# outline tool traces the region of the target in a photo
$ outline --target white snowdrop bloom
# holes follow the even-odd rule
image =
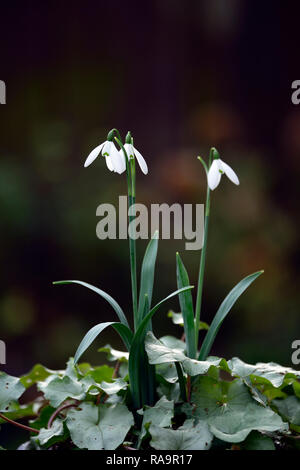
[[[116,172],[120,174],[124,172],[126,167],[124,156],[120,155],[120,154],[112,141],[107,140],[92,150],[92,151],[87,158],[84,164],[84,167],[88,167],[100,154],[105,157],[106,163],[109,170]]]
[[[239,185],[239,180],[236,174],[230,166],[220,159],[218,155],[219,155],[217,151],[214,151],[214,159],[211,165],[207,176],[209,189],[213,190],[219,185],[221,178],[222,174],[225,174],[234,184]]]
[[[125,149],[129,159],[132,158],[136,157],[137,160],[142,172],[146,175],[147,173],[148,175],[148,167],[144,158],[138,150],[130,143],[125,143],[124,146]],[[118,152],[122,155],[123,155],[123,153],[122,149]]]

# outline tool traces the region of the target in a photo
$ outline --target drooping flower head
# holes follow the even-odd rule
[[[126,167],[124,156],[119,153],[113,141],[114,129],[108,133],[107,140],[99,145],[91,151],[84,164],[84,167],[87,167],[100,155],[104,156],[106,161],[107,166],[110,171],[116,172],[120,174],[125,171]]]
[[[211,190],[213,190],[219,185],[221,178],[222,174],[225,174],[234,184],[239,185],[239,180],[236,174],[231,167],[222,160],[221,159],[218,151],[214,147],[212,150],[213,157],[213,161],[209,169],[207,177],[208,181],[208,185]]]
[[[128,132],[126,136],[124,147],[126,151],[129,160],[132,158],[136,158],[141,170],[145,175],[148,174],[148,168],[146,162],[144,158],[141,154],[133,145],[133,140],[130,132]],[[123,151],[122,149],[118,152],[122,155],[123,155]]]

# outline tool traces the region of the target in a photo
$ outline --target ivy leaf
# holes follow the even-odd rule
[[[7,375],[6,373],[0,372],[0,412],[6,412],[11,411],[13,402],[16,402],[25,390],[25,386],[21,383],[20,379],[12,376]]]
[[[161,383],[163,381],[165,384],[170,383],[168,384],[173,384],[178,381],[178,374],[174,363],[163,363],[165,364],[161,364],[157,365],[156,369],[156,373],[158,377],[158,379]]]
[[[42,408],[40,412],[38,417],[34,421],[30,421],[30,426],[34,428],[39,430],[46,427],[48,423],[50,418],[55,411],[55,408],[54,408],[50,406],[44,406],[46,407]]]
[[[300,399],[295,396],[288,396],[287,398],[283,399],[279,399],[273,400],[272,404],[274,404],[278,410],[280,414],[292,424],[298,426],[300,426]]]
[[[184,322],[182,313],[177,313],[171,310],[170,310],[167,315],[169,318],[173,318],[172,319],[173,324],[183,327],[184,326]],[[209,329],[209,325],[205,322],[200,321],[199,324],[199,330],[207,330]]]
[[[75,445],[81,449],[96,450],[114,450],[122,443],[134,422],[132,414],[125,405],[119,404],[111,406],[104,404],[97,406],[90,403],[83,403],[79,409],[72,409],[68,412],[67,419],[67,426],[70,432],[71,438]]]
[[[113,362],[113,361],[128,362],[129,357],[129,353],[127,352],[120,351],[116,350],[113,348],[108,344],[98,349],[98,352],[103,352],[107,354],[107,360]]]
[[[25,405],[21,405],[17,402],[13,402],[10,407],[10,411],[5,413],[5,416],[10,419],[16,421],[23,418],[27,417],[31,417],[35,415],[36,413],[34,408],[35,408],[33,403],[29,403]],[[0,424],[4,423],[6,421],[0,418]]]
[[[183,353],[186,349],[186,343],[185,345],[184,341],[180,340],[175,337],[168,335],[161,337],[159,340],[167,347],[171,349],[179,349],[183,351]]]
[[[39,390],[43,392],[46,398],[50,403],[53,407],[57,407],[64,401],[68,398],[72,398],[78,400],[83,399],[85,395],[84,384],[81,383],[72,379],[68,376],[60,377],[56,376],[50,378],[50,380],[43,382],[38,385]]]
[[[168,401],[164,396],[152,407],[146,406],[144,411],[139,409],[138,413],[143,415],[142,429],[140,437],[141,441],[146,434],[145,426],[151,424],[161,427],[171,427],[171,421],[174,416],[174,401]]]
[[[185,422],[183,426],[179,427],[178,430],[166,429],[156,425],[150,425],[149,431],[152,437],[150,444],[155,450],[209,450],[213,436],[210,432],[206,423],[204,422],[200,422],[196,425],[194,424],[194,420],[190,419]]]
[[[284,367],[275,363],[257,363],[256,365],[252,365],[245,363],[236,357],[227,362],[232,374],[239,377],[244,379],[249,376],[254,383],[267,383],[272,384],[275,388],[280,387],[283,383],[285,379],[295,379],[300,378],[300,372],[288,367]]]
[[[44,381],[46,379],[52,374],[56,373],[58,372],[48,369],[40,364],[36,364],[28,373],[20,377],[20,380],[26,389],[30,387],[40,381]]]
[[[231,382],[219,381],[207,376],[203,376],[198,378],[193,388],[191,400],[195,405],[192,415],[199,419],[208,423],[210,431],[219,439],[231,443],[241,442],[246,439],[250,432],[254,430],[271,432],[276,431],[284,431],[288,430],[287,424],[282,421],[281,417],[268,407],[263,407],[253,400],[248,389],[241,379],[237,379]]]
[[[53,423],[51,427],[52,428],[42,428],[40,431],[38,436],[33,438],[36,441],[42,446],[44,446],[48,447],[56,443],[66,439],[66,435],[64,436],[65,432],[64,431],[64,425],[62,420],[58,419],[56,419]]]
[[[152,332],[148,332],[146,336],[145,343],[145,348],[148,355],[149,363],[152,364],[160,364],[176,362],[180,362],[184,370],[188,375],[193,376],[206,373],[212,365],[216,366],[221,363],[222,359],[218,358],[209,358],[205,361],[199,361],[189,358],[183,353],[182,349],[174,348],[170,348],[166,346],[160,340],[156,339]]]
[[[121,390],[127,389],[128,385],[128,383],[122,379],[120,378],[119,378],[110,383],[104,381],[100,384],[100,388],[108,395],[116,394],[117,393]]]
[[[275,450],[275,446],[272,439],[270,437],[263,435],[256,431],[252,431],[249,435],[246,440],[242,443],[241,448],[243,450]]]
[[[92,369],[85,374],[85,378],[89,378],[90,377],[98,384],[99,384],[103,381],[111,381],[114,369],[113,368],[106,365],[103,365]]]

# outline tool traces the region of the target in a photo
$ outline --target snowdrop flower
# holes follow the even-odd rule
[[[126,138],[126,142],[124,145],[125,149],[129,159],[137,157],[136,158],[141,169],[141,170],[145,175],[148,174],[148,168],[146,162],[144,158],[138,150],[133,146],[130,132],[128,132]],[[122,149],[119,151],[120,155],[123,155],[123,151]]]
[[[219,152],[215,149],[213,149],[213,161],[208,172],[207,178],[208,180],[208,185],[211,190],[213,190],[219,185],[221,178],[222,174],[226,173],[225,174],[234,184],[239,185],[239,180],[236,174],[230,166],[220,159]]]
[[[125,171],[126,167],[124,156],[119,153],[112,140],[113,136],[109,132],[107,140],[92,150],[92,151],[87,158],[84,164],[84,167],[88,167],[101,153],[105,157],[106,163],[109,170],[116,172],[120,174]]]

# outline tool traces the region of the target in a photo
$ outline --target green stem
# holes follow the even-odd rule
[[[133,305],[134,327],[135,332],[138,327],[138,318],[137,295],[137,283],[136,260],[136,246],[135,239],[131,238],[129,233],[129,240],[130,262],[131,276],[132,298]],[[126,166],[127,181],[128,191],[128,209],[130,212],[130,209],[135,202],[136,185],[135,184],[135,163],[134,159],[129,161],[127,153],[122,143],[119,132],[115,128],[115,131],[119,137],[115,137],[116,142],[118,143],[123,152],[125,160]],[[135,217],[134,215],[129,215],[129,225]]]
[[[195,314],[195,337],[196,351],[198,347],[199,333],[200,318],[202,301],[203,288],[205,267],[207,244],[208,234],[208,230],[210,211],[210,189],[208,185],[207,186],[206,202],[205,211],[204,234],[203,245],[201,253],[199,271],[197,293],[196,307]],[[212,158],[212,149],[209,156],[209,169],[211,164]]]
[[[187,401],[187,396],[186,391],[185,380],[180,363],[179,362],[175,362],[176,369],[179,381],[180,392],[182,400],[185,402]]]

